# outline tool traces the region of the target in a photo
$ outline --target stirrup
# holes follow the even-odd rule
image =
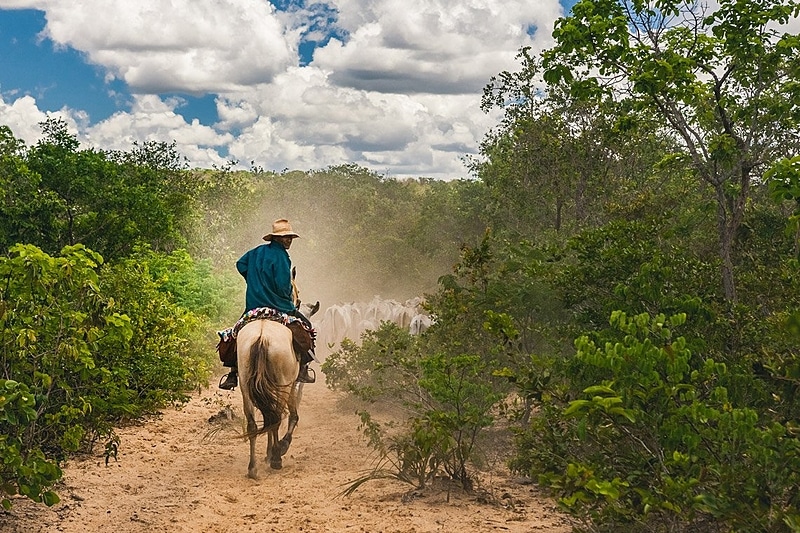
[[[300,383],[315,383],[316,379],[315,371],[311,368],[306,365],[304,373],[302,366],[300,370],[296,381]]]
[[[236,374],[229,373],[221,377],[218,387],[224,390],[232,390],[238,386],[238,379]]]

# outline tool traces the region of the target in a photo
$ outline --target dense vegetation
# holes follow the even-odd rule
[[[371,402],[397,403],[412,413],[404,425],[376,419],[369,407],[362,414],[363,428],[384,461],[351,488],[375,477],[392,476],[421,486],[444,472],[468,487],[481,465],[481,451],[499,442],[491,428],[501,420],[511,421],[515,437],[511,469],[537,480],[586,531],[800,531],[800,412],[798,212],[798,125],[800,118],[798,36],[779,33],[779,25],[800,14],[798,2],[722,2],[716,11],[697,4],[673,1],[653,2],[579,1],[555,29],[556,46],[538,58],[522,49],[519,71],[501,73],[486,86],[484,106],[504,109],[504,122],[488,135],[471,169],[486,188],[490,231],[462,248],[460,260],[426,301],[437,322],[417,340],[388,326],[365,337],[362,347],[347,345],[324,364],[331,384]]]
[[[353,165],[308,172],[235,172],[230,169],[189,170],[173,144],[145,143],[123,153],[82,149],[63,121],[51,119],[42,124],[43,139],[28,148],[5,126],[0,126],[0,340],[0,498],[4,507],[12,505],[8,495],[21,494],[52,505],[58,497],[50,488],[60,477],[60,465],[70,456],[102,443],[109,458],[116,454],[119,444],[113,425],[187,401],[189,392],[206,383],[216,361],[214,331],[231,324],[241,313],[243,283],[232,266],[237,257],[260,240],[274,218],[288,216],[303,235],[295,257],[302,294],[328,305],[340,301],[372,298],[374,294],[402,298],[435,289],[437,277],[457,259],[461,232],[482,229],[482,189],[475,181],[390,180]]]
[[[392,180],[355,166],[281,172],[188,169],[173,145],[146,143],[121,154],[82,149],[60,121],[45,122],[43,140],[29,148],[0,126],[0,281],[0,497],[19,493],[51,504],[58,498],[50,489],[68,455],[101,441],[110,457],[116,451],[114,424],[185,400],[187,392],[206,381],[213,359],[213,330],[240,312],[242,282],[230,273],[236,256],[259,241],[272,218],[287,216],[303,238],[292,250],[303,296],[323,304],[370,299],[375,294],[401,299],[424,293],[435,325],[418,337],[389,323],[329,357],[324,366],[329,386],[353,393],[368,403],[361,414],[364,431],[382,461],[351,487],[387,475],[421,487],[443,476],[470,490],[492,444],[501,442],[499,426],[512,428],[511,469],[547,488],[586,531],[800,531],[800,224],[800,157],[798,151],[800,40],[775,28],[800,12],[796,1],[722,1],[717,11],[695,11],[701,6],[670,0],[654,3],[580,0],[555,29],[556,46],[538,58],[521,49],[519,72],[502,72],[485,87],[484,107],[501,107],[505,118],[486,138],[470,166],[472,181]],[[389,420],[371,402],[402,407]]]

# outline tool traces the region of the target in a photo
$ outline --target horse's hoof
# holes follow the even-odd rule
[[[251,479],[256,480],[258,479],[258,476],[257,471],[249,471],[247,477]]]
[[[271,461],[270,463],[270,467],[273,469],[278,470],[282,469],[282,461]]]

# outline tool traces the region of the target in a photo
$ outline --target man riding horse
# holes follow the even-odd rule
[[[272,231],[262,238],[266,242],[246,252],[236,263],[237,270],[246,280],[246,312],[261,308],[270,308],[300,319],[308,328],[312,327],[310,321],[297,309],[293,295],[291,260],[288,251],[293,240],[300,236],[292,230],[288,219],[278,219],[272,223]],[[310,375],[308,365],[314,359],[312,350],[303,350],[300,354],[300,370],[296,381],[304,383],[315,383],[315,376],[312,370]],[[232,369],[218,386],[222,389],[231,390],[238,385],[237,367],[235,362],[223,363]]]

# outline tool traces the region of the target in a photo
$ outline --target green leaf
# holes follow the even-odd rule
[[[616,395],[617,393],[610,386],[602,385],[596,385],[585,388],[583,391],[586,394],[594,395],[597,394],[603,394]]]
[[[570,402],[569,406],[564,410],[564,416],[570,416],[579,412],[583,410],[587,405],[591,404],[591,402],[587,400],[579,400],[581,399]]]
[[[607,410],[608,414],[620,415],[627,419],[632,423],[636,421],[635,417],[632,411],[619,407],[615,407]]]
[[[51,491],[45,491],[42,495],[43,502],[48,506],[52,506],[60,502],[60,498],[55,492]]]

